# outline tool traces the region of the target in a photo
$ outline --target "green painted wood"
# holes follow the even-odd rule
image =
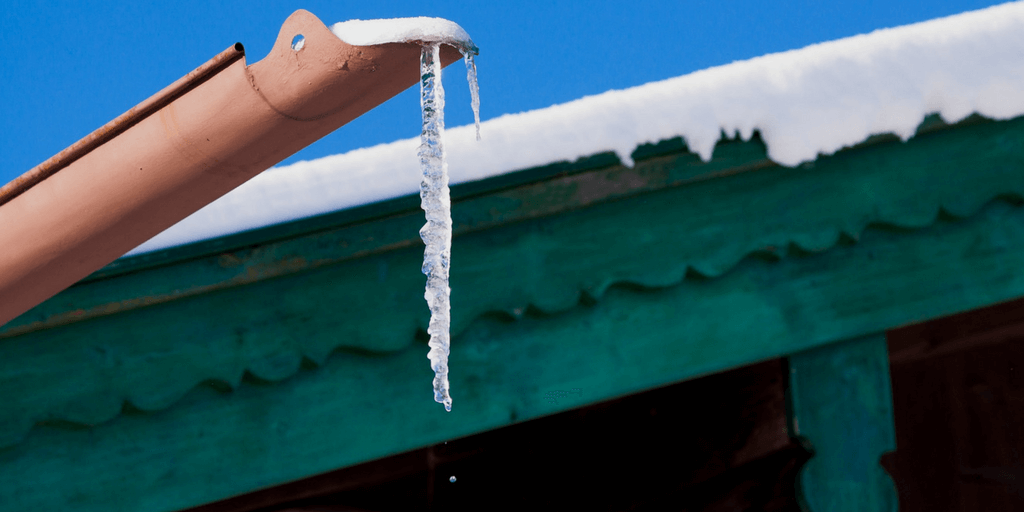
[[[874,221],[906,229],[935,223],[940,208],[956,216],[967,216],[996,195],[1020,196],[1024,185],[1024,119],[999,123],[987,122],[926,134],[911,141],[856,148],[796,169],[774,168],[710,175],[691,167],[692,155],[653,158],[633,171],[612,167],[468,199],[462,226],[484,226],[465,230],[455,239],[453,255],[453,332],[457,335],[478,318],[494,314],[515,318],[531,308],[553,314],[575,306],[581,300],[598,300],[614,282],[658,288],[677,284],[685,277],[718,276],[752,253],[762,258],[787,260],[854,240]],[[174,298],[0,340],[0,393],[11,398],[0,409],[0,447],[16,443],[36,424],[53,420],[93,426],[117,417],[125,406],[150,412],[168,407],[197,385],[211,380],[226,388],[236,388],[246,372],[268,382],[294,376],[304,360],[316,365],[338,348],[386,353],[409,347],[426,325],[419,245],[396,243],[414,235],[422,221],[411,213],[348,226],[310,238],[290,239],[251,249],[93,281],[54,298],[46,306],[79,312],[82,300],[117,296],[123,301],[144,301],[165,292]],[[896,317],[902,322],[963,310],[1020,295],[1012,278],[985,297],[957,296],[938,313],[927,309],[918,317]],[[840,333],[835,337],[817,336],[822,343],[845,337],[846,314],[827,310],[810,325]],[[729,162],[754,162],[750,146],[737,142],[716,165],[731,169]],[[961,280],[959,269],[930,281],[914,282],[904,296]],[[923,265],[947,265],[959,262],[960,254],[934,250],[919,256]],[[585,207],[562,211],[543,208],[568,198]],[[885,329],[888,312],[871,310],[877,317],[870,328]],[[642,183],[624,193],[619,190],[624,182]],[[173,295],[195,285],[203,292]],[[357,242],[371,248],[352,251]],[[749,360],[741,350],[738,361]]]
[[[453,339],[451,374],[454,408],[450,415],[432,401],[425,341],[405,345],[388,354],[338,352],[319,365],[301,365],[294,377],[275,383],[248,377],[231,391],[215,384],[201,385],[184,394],[175,406],[147,413],[130,408],[117,418],[90,429],[48,421],[17,445],[0,450],[0,501],[15,509],[133,510],[142,512],[183,508],[430,444],[673,382],[880,331],[889,327],[1024,295],[1024,208],[998,200],[966,220],[942,220],[922,230],[868,228],[857,243],[845,243],[827,251],[773,260],[751,256],[717,279],[688,279],[677,285],[659,289],[624,285],[611,286],[598,302],[585,301],[555,315],[529,311],[517,320],[505,315],[483,315]],[[158,307],[138,309],[130,335],[144,334],[146,326],[167,325],[168,318],[190,318],[189,322],[233,323],[226,315],[257,303],[276,304],[290,299],[253,289],[248,297],[227,297],[172,314]],[[300,336],[334,337],[345,323],[339,305],[353,302],[348,290],[333,288],[335,294],[308,298],[308,321],[330,317],[335,324],[310,325]],[[121,314],[91,320],[90,333],[112,333],[129,326]],[[203,343],[179,338],[167,347]],[[204,352],[172,361],[201,360]],[[273,308],[263,310],[273,318],[284,321]],[[333,276],[320,274],[310,279],[319,282]],[[150,351],[149,358],[173,355]],[[497,239],[479,232],[480,241]],[[410,262],[419,253],[409,248]]]
[[[857,339],[828,345],[791,355],[789,361],[789,376],[790,432],[801,440],[814,455],[801,470],[798,479],[798,490],[802,508],[807,512],[861,512],[876,511],[895,512],[898,507],[898,497],[892,480],[880,464],[881,455],[896,449],[895,430],[887,347],[884,332]]]
[[[431,401],[423,331],[428,316],[422,300],[418,211],[375,211],[334,226],[322,218],[203,244],[104,271],[8,325],[0,334],[0,501],[17,508],[101,510],[169,510],[197,504],[624,394],[1024,295],[1024,209],[1015,205],[1024,195],[1024,118],[1005,122],[977,121],[921,134],[908,142],[887,141],[857,147],[797,168],[773,167],[758,142],[724,142],[708,164],[670,144],[652,147],[634,170],[605,163],[546,175],[541,183],[511,178],[495,190],[470,190],[455,206],[459,230],[454,245],[452,386],[456,411],[448,416]]]
[[[422,246],[417,232],[424,216],[413,196],[359,208],[357,212],[346,211],[170,250],[154,255],[146,254],[118,262],[0,328],[0,338],[89,319],[313,269],[403,247]],[[687,183],[714,178],[720,172],[737,173],[769,165],[763,144],[757,140],[746,143],[727,141],[720,145],[712,162],[702,163],[696,155],[685,152],[662,158],[640,161],[637,169],[624,169],[613,154],[597,155],[569,165],[558,164],[513,175],[552,177],[537,183],[500,176],[486,182],[455,186],[453,225],[455,236],[514,222],[565,212],[602,202]],[[322,226],[332,219],[342,224],[326,230]],[[496,187],[485,194],[473,193],[487,186]],[[184,257],[201,250],[200,257]]]
[[[679,141],[637,149],[638,165],[631,170],[617,165],[614,155],[598,155],[573,164],[559,164],[514,175],[550,177],[536,184],[508,176],[456,187],[453,221],[456,235],[572,210],[666,188],[679,187],[687,190],[677,198],[694,206],[681,208],[680,227],[695,229],[687,239],[686,264],[714,275],[754,250],[779,251],[791,242],[811,251],[826,245],[842,232],[854,237],[871,221],[918,227],[931,221],[941,206],[954,215],[967,215],[998,194],[1024,194],[1019,166],[1024,144],[1024,118],[1006,122],[971,120],[947,129],[923,129],[921,134],[905,144],[898,141],[864,145],[795,169],[781,169],[768,162],[761,140],[720,142],[711,161],[704,164]],[[119,262],[0,328],[0,338],[56,326],[330,265],[374,253],[421,244],[416,233],[423,220],[414,197],[409,197],[233,236]],[[765,242],[749,237],[756,232],[771,239]],[[700,186],[710,179],[719,186]],[[702,254],[702,246],[717,249]],[[342,225],[325,228],[332,220]],[[962,171],[969,164],[973,173]]]

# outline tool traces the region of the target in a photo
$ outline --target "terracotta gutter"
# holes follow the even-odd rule
[[[244,58],[244,50],[241,43],[237,43],[201,66],[92,133],[0,188],[0,206],[71,163],[90,151],[115,137],[146,117],[161,109],[175,99],[239,59]]]
[[[299,150],[418,82],[420,46],[411,42],[355,47],[344,43],[311,13],[300,9],[287,19],[269,56],[247,67],[241,43],[234,45],[173,84],[0,189],[0,326],[107,264],[163,230]],[[442,61],[445,66],[461,58],[458,49],[442,46]],[[305,38],[300,50],[292,49],[292,39],[299,34]]]

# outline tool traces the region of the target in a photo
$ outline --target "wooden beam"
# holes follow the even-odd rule
[[[813,456],[801,469],[798,479],[799,496],[805,512],[897,512],[898,497],[892,480],[880,464],[881,455],[896,449],[894,418],[887,349],[884,332],[794,354],[789,357],[789,374],[790,432],[812,452]]]
[[[172,407],[150,413],[131,412],[92,428],[69,428],[59,425],[40,425],[22,442],[0,452],[0,500],[17,508],[51,509],[71,504],[78,510],[171,510],[199,504],[625,394],[909,323],[1024,295],[1024,208],[997,201],[971,218],[912,231],[868,229],[859,242],[821,253],[778,260],[748,259],[718,279],[691,280],[665,289],[611,287],[597,303],[585,303],[559,314],[527,314],[517,321],[495,315],[477,320],[453,341],[452,364],[453,413],[446,414],[429,399],[429,368],[424,364],[425,344],[413,344],[389,355],[344,352],[276,384],[249,378],[230,392],[204,385],[187,393]],[[167,330],[152,329],[188,313],[191,324],[221,325],[227,311],[246,311],[246,301],[254,305],[273,296],[262,290],[247,297],[220,297],[184,310],[140,309],[129,324],[120,314],[89,322],[93,337],[122,336],[143,346],[166,335],[179,347],[187,346]],[[348,290],[330,286],[332,293],[314,295],[317,314],[329,319]],[[574,390],[580,394],[560,394],[556,404],[546,400],[550,392]],[[203,360],[199,351],[180,360]],[[61,343],[74,343],[75,337],[61,337]],[[39,337],[27,349],[46,342]],[[13,395],[7,407],[21,403]],[[195,345],[205,342],[198,330]],[[330,276],[312,276],[317,283]]]

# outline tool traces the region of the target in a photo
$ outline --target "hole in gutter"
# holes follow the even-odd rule
[[[295,51],[299,51],[303,48],[305,43],[305,39],[302,34],[298,34],[293,37],[291,44],[291,48]]]

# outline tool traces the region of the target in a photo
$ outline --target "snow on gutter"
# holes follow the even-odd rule
[[[864,141],[872,134],[893,133],[907,140],[927,114],[938,113],[948,122],[956,122],[974,112],[996,120],[1024,116],[1024,2],[1017,2],[902,27],[875,32],[699,71],[685,76],[593,96],[539,110],[496,118],[482,124],[483,140],[477,143],[472,126],[447,129],[452,184],[614,150],[625,163],[631,164],[630,154],[638,145],[683,136],[689,147],[707,161],[721,132],[749,138],[757,128],[767,145],[770,159],[789,167]],[[419,139],[410,139],[272,169],[134,250],[135,254],[418,192],[419,175],[415,157]]]
[[[467,32],[458,24],[441,18],[419,17],[406,18],[363,20],[350,20],[333,24],[329,29],[343,41],[354,46],[370,46],[403,41],[415,41],[425,43],[445,43],[474,54],[478,53],[478,49],[473,43]]]
[[[300,9],[287,19],[269,56],[247,67],[240,43],[0,190],[0,326],[103,266],[266,169],[418,82],[421,46],[414,42],[353,46],[341,40],[313,15]],[[457,48],[442,46],[442,64],[449,64],[461,58]]]

